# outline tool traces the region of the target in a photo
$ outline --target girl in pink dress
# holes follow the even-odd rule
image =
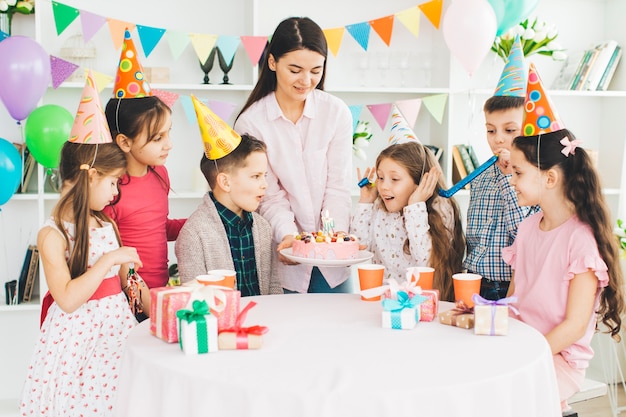
[[[599,178],[586,151],[578,146],[579,142],[569,130],[561,129],[553,132],[514,139],[511,153],[512,177],[510,181],[517,194],[519,204],[525,206],[540,205],[541,211],[520,222],[518,233],[513,245],[503,249],[503,258],[515,271],[508,294],[517,296],[520,319],[543,333],[553,353],[562,409],[568,411],[567,399],[579,390],[585,376],[585,371],[594,353],[590,345],[599,318],[603,329],[618,341],[624,309],[622,272],[620,268],[617,242],[613,234],[609,213],[602,194]]]
[[[120,247],[120,239],[115,226],[102,210],[118,193],[118,179],[125,172],[126,160],[124,154],[114,142],[91,144],[66,142],[61,152],[60,171],[63,183],[60,199],[53,212],[52,218],[45,222],[38,235],[37,242],[49,292],[52,297],[28,370],[19,410],[23,416],[111,416],[117,387],[121,357],[127,335],[137,323],[130,309],[120,283],[126,279],[119,276],[120,265],[132,262],[141,265],[137,252],[133,247]]]

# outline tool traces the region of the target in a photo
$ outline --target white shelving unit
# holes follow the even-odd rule
[[[443,169],[451,186],[451,149],[455,143],[473,144],[482,162],[489,157],[484,131],[483,102],[491,95],[501,73],[503,62],[491,52],[476,73],[471,78],[455,58],[450,56],[441,28],[437,31],[422,14],[418,39],[397,21],[389,48],[372,31],[368,51],[364,51],[346,31],[338,56],[329,56],[325,90],[343,98],[348,105],[386,103],[447,93],[448,99],[442,122],[438,123],[422,105],[414,130],[422,142],[444,148]],[[271,35],[278,22],[289,16],[309,16],[325,28],[333,28],[386,16],[415,6],[423,1],[368,2],[320,0],[314,3],[273,0],[193,1],[185,7],[160,0],[150,2],[149,11],[145,2],[66,0],[62,3],[103,16],[146,25],[187,32],[233,35]],[[622,194],[621,174],[626,126],[626,65],[621,63],[608,92],[548,91],[563,121],[590,148],[598,151],[600,172],[606,189],[605,193],[615,219]],[[534,13],[559,27],[559,42],[569,50],[584,49],[589,45],[605,39],[614,39],[626,47],[626,28],[619,19],[626,14],[626,3],[621,0],[543,0]],[[253,87],[257,72],[240,46],[230,76],[233,85],[201,84],[203,75],[191,44],[175,61],[165,39],[147,59],[140,53],[141,64],[148,67],[170,67],[170,84],[152,84],[153,88],[237,104],[231,123]],[[39,166],[35,183],[29,194],[17,194],[0,210],[0,275],[7,281],[18,277],[27,245],[35,242],[38,229],[59,197],[43,185],[44,170]],[[203,150],[197,125],[189,122],[181,105],[177,103],[173,109],[173,148],[167,163],[172,183],[170,217],[187,217],[196,207],[207,187],[197,165]],[[18,398],[25,368],[37,330],[38,303],[7,307],[0,300],[0,326],[4,329],[14,325],[32,332],[25,338],[14,332],[0,341],[0,356],[15,355],[14,369],[0,377],[0,400]],[[14,33],[35,37],[51,55],[61,56],[60,50],[70,37],[81,33],[79,18],[59,37],[56,33],[50,0],[37,0],[35,16],[15,16]],[[98,54],[91,68],[114,77],[119,53],[113,47],[106,24],[92,39]],[[74,115],[84,83],[67,81],[57,89],[49,89],[42,101],[63,106]],[[388,144],[389,123],[381,129],[365,107],[361,119],[370,121],[374,135],[366,161],[353,159],[353,167],[373,166],[377,153]],[[542,56],[532,56],[546,87],[550,86],[561,64]],[[5,111],[0,111],[0,137],[21,143],[21,130]],[[461,191],[455,195],[464,213],[468,202],[468,191]],[[210,74],[211,83],[221,82],[222,74],[216,62]],[[100,94],[104,106],[111,95],[110,85]],[[353,196],[359,195],[355,168]],[[46,292],[45,280],[41,280],[39,293]],[[133,33],[136,46],[140,48],[139,38]],[[444,14],[451,0],[444,0]]]

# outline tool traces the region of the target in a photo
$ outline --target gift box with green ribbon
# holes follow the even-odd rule
[[[176,314],[179,324],[179,344],[182,351],[188,355],[195,355],[218,351],[218,343],[217,320],[215,316],[211,314],[207,302],[203,300],[194,300],[192,310],[184,309],[178,310]]]
[[[417,294],[410,296],[406,291],[398,291],[396,299],[386,298],[382,301],[383,310],[382,315],[382,327],[394,329],[411,329],[415,327],[420,318],[420,304],[427,300],[427,297]]]

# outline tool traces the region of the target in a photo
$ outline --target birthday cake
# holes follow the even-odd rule
[[[341,260],[356,259],[359,249],[359,245],[356,237],[343,232],[333,232],[331,233],[320,231],[314,233],[308,232],[302,232],[296,235],[292,247],[292,255],[297,257],[330,260]]]

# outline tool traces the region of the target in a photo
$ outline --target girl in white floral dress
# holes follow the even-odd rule
[[[386,277],[404,281],[407,266],[432,266],[435,270],[433,288],[438,289],[442,300],[454,301],[451,274],[460,272],[465,247],[465,243],[458,206],[454,200],[438,196],[438,190],[445,187],[438,164],[430,150],[414,140],[409,142],[393,144],[382,151],[377,158],[375,168],[367,168],[363,176],[376,186],[365,186],[361,188],[359,203],[351,223],[351,231],[374,255],[372,262],[385,265]],[[356,174],[361,178],[360,169]]]
[[[116,227],[100,210],[118,194],[118,178],[125,172],[126,157],[115,143],[88,144],[67,142],[61,151],[60,174],[64,181],[60,199],[53,212],[53,216],[41,227],[37,242],[52,302],[47,311],[28,371],[20,405],[21,416],[112,416],[122,354],[127,335],[137,323],[122,290],[120,265],[132,262],[141,265],[136,249],[129,247],[121,247]]]

